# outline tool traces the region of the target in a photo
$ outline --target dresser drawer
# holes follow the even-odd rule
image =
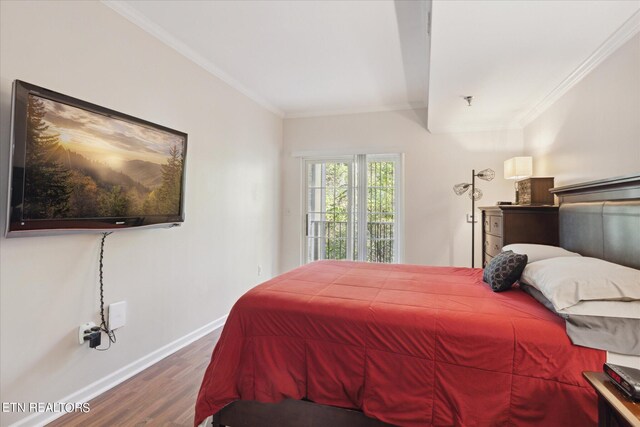
[[[484,262],[483,267],[487,267],[486,266],[494,257],[485,252],[484,255]]]
[[[482,221],[483,261],[485,265],[494,257],[500,253],[504,245],[519,243],[526,243],[552,245],[558,245],[558,206],[531,206],[501,205],[478,208],[482,211]]]
[[[495,236],[499,237],[503,236],[503,218],[500,216],[490,216],[488,217],[489,221],[489,228],[487,232]]]
[[[484,250],[489,256],[494,257],[501,252],[502,245],[502,238],[497,236],[489,235],[485,235],[484,246]]]

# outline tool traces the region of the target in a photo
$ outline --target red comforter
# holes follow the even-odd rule
[[[510,425],[578,426],[595,425],[597,408],[595,395],[580,375],[583,370],[601,370],[606,352],[572,345],[565,332],[564,321],[519,289],[496,294],[482,280],[482,269],[357,263],[340,261],[322,261],[303,266],[255,287],[238,300],[230,314],[203,380],[196,406],[196,425],[235,399],[277,402],[285,398],[306,398],[317,403],[362,410],[366,415],[400,426],[487,426]]]

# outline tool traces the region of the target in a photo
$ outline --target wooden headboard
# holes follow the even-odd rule
[[[553,188],[551,192],[560,198],[559,218],[559,239],[561,247],[588,256],[635,268],[640,270],[640,174]]]

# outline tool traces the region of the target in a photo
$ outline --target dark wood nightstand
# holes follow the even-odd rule
[[[514,243],[526,243],[552,245],[557,246],[559,241],[558,224],[558,206],[543,206],[504,205],[500,206],[481,207],[482,217],[483,259],[483,267],[495,256],[500,252],[503,246]]]
[[[630,427],[640,427],[640,403],[633,401],[622,394],[603,372],[583,372],[583,375],[595,390],[598,396],[598,427],[618,426]]]

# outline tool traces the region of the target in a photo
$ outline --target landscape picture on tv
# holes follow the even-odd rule
[[[11,190],[9,231],[64,229],[105,229],[160,224],[174,225],[184,220],[183,192],[186,143],[187,135],[180,132],[22,82],[17,81],[14,101],[13,160]]]
[[[118,217],[126,217],[152,215],[178,215],[180,211],[181,181],[183,170],[183,138],[177,135],[94,113],[34,95],[29,95],[28,105],[23,218],[28,219]]]

